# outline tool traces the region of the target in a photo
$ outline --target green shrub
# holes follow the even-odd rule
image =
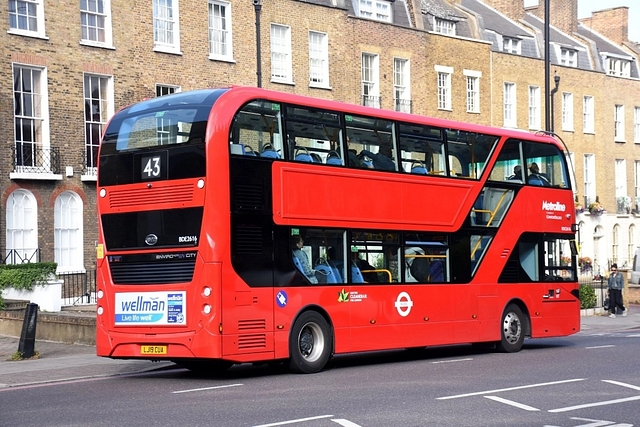
[[[33,263],[0,265],[0,309],[4,309],[4,301],[1,295],[2,289],[9,287],[20,290],[32,290],[36,283],[45,281],[55,274],[57,264],[53,262],[44,262],[40,263]]]
[[[586,284],[581,284],[579,290],[579,296],[581,304],[581,309],[595,308],[597,301],[595,290],[590,286]]]

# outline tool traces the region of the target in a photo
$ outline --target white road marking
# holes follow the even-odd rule
[[[553,409],[547,412],[554,413],[566,412],[580,409],[589,408],[593,407],[610,405],[619,403],[623,403],[633,401],[640,400],[640,396],[636,396],[632,397],[612,400],[579,405],[569,407]]]
[[[465,358],[463,359],[445,360],[441,361],[437,361],[431,362],[432,364],[451,363],[467,361],[471,361],[474,359],[470,358]]]
[[[602,346],[597,346],[585,347],[585,349],[594,349],[607,348],[611,348],[616,346],[614,345],[600,345]]]
[[[611,384],[618,385],[624,387],[631,388],[631,389],[640,391],[640,387],[638,386],[633,385],[620,382],[612,380],[603,380],[601,381],[606,382]]]
[[[566,380],[551,382],[535,384],[499,389],[483,391],[470,393],[451,396],[439,397],[435,399],[440,400],[444,400],[460,398],[474,396],[490,394],[508,391],[518,390],[530,388],[541,387],[545,386],[569,383],[574,382],[583,381],[586,379],[569,379],[571,380]]]
[[[345,419],[332,419],[331,421],[335,422],[339,424],[344,427],[361,427],[361,426]]]
[[[174,394],[202,391],[218,389],[233,387],[241,386],[244,384],[230,384],[228,385],[224,385],[211,387],[192,389],[183,390],[175,391],[171,392]]]
[[[519,408],[524,410],[531,411],[539,411],[539,409],[526,405],[516,402],[498,397],[499,396],[484,396],[485,398],[493,400],[502,403]]]
[[[575,426],[578,427],[599,427],[610,426],[616,422],[601,420],[596,420],[584,418],[572,417],[571,420],[583,421],[587,421],[590,423],[588,424],[582,424],[579,426]]]
[[[335,415],[324,415],[320,416],[312,417],[298,419],[279,422],[254,426],[255,427],[271,427],[298,423],[306,421],[314,420],[333,417]]]

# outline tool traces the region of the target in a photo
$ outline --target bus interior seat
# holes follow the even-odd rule
[[[443,262],[439,260],[435,260],[431,262],[429,276],[429,282],[444,282],[444,269]]]
[[[243,144],[243,154],[247,156],[258,156],[258,155],[253,149],[250,145]]]
[[[266,144],[263,148],[261,153],[261,157],[270,158],[274,158],[279,159],[280,157],[279,153],[277,152],[271,144]]]
[[[411,167],[410,173],[415,174],[422,174],[426,175],[428,174],[428,170],[427,169],[422,162],[414,162]]]
[[[352,282],[355,283],[365,283],[365,281],[361,271],[356,265],[352,264],[351,266],[351,270]]]
[[[323,277],[323,282],[330,284],[340,283],[341,282],[336,275],[335,271],[327,264],[319,263],[315,268],[316,271],[320,273],[318,274]]]
[[[314,161],[313,157],[312,156],[305,147],[299,147],[296,152],[294,158],[296,161],[313,163]]]
[[[332,151],[328,153],[326,160],[326,164],[331,165],[343,165],[342,160],[338,153],[334,151]]]
[[[293,256],[293,261],[296,268],[304,275],[305,275],[302,265],[299,259],[294,255]]]

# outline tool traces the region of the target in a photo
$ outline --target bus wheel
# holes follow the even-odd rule
[[[291,371],[299,373],[315,373],[320,371],[326,364],[330,358],[331,350],[331,335],[330,328],[323,316],[316,312],[312,311],[307,311],[298,318],[293,327],[289,344],[290,348],[290,359],[289,366]]]
[[[520,308],[514,304],[509,304],[503,314],[501,324],[501,340],[497,347],[499,351],[510,353],[520,351],[524,341],[523,314]]]

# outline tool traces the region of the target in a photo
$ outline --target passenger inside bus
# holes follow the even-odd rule
[[[551,186],[549,180],[544,173],[540,173],[539,167],[537,163],[533,162],[529,167],[530,174],[529,177],[529,184],[533,185],[544,186]]]
[[[300,235],[292,236],[292,248],[294,265],[303,273],[312,284],[317,284],[318,281],[315,275],[315,270],[312,269],[307,255],[302,249],[304,245],[303,239]]]

